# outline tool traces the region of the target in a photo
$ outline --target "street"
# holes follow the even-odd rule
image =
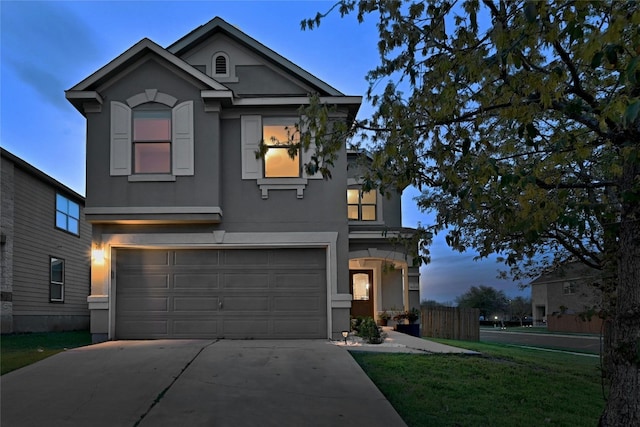
[[[582,335],[553,334],[522,332],[518,332],[516,328],[505,330],[498,329],[480,328],[480,341],[510,344],[517,345],[555,349],[571,350],[599,354],[600,352],[600,337],[596,336]]]

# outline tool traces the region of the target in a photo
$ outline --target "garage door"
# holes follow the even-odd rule
[[[175,338],[327,338],[326,258],[324,249],[152,250],[148,249],[118,249],[116,253],[116,317],[115,334],[118,339]]]

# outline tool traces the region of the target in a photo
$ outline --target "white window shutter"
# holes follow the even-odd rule
[[[251,179],[258,179],[262,178],[262,159],[256,159],[256,153],[259,149],[259,145],[262,138],[262,123],[260,115],[243,115],[241,118],[241,139],[242,161],[242,179],[248,180]]]
[[[131,141],[131,134],[132,130],[131,123],[132,118],[131,109],[125,104],[112,100],[110,109],[111,114],[110,157],[110,175],[114,176],[131,174],[131,156],[132,152]]]
[[[172,111],[172,165],[173,175],[182,176],[194,175],[194,134],[193,111],[193,101],[187,101],[177,105]]]

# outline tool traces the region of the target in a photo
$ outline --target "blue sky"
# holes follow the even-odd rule
[[[228,22],[347,95],[364,95],[368,86],[363,76],[378,62],[375,22],[370,19],[359,25],[354,15],[341,19],[337,13],[332,14],[315,31],[300,31],[300,21],[330,9],[332,1],[45,1],[0,1],[0,145],[81,194],[85,194],[85,119],[65,99],[64,90],[69,89],[145,37],[165,47],[218,15]],[[447,247],[443,236],[437,236],[431,249],[432,263],[421,268],[421,297],[447,303],[474,285],[488,285],[505,291],[509,296],[528,295],[529,291],[520,291],[515,283],[495,278],[501,265],[493,259],[475,262],[471,251],[460,255]],[[412,199],[417,193],[409,187],[403,197],[404,225],[429,224],[430,216],[417,211]],[[365,104],[360,111],[360,119],[370,113],[372,108]]]

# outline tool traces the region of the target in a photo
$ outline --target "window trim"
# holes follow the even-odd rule
[[[269,147],[267,151],[272,147],[277,150],[287,150],[294,144],[279,144],[275,145],[266,140],[264,136],[264,130],[265,126],[281,126],[291,128],[295,131],[295,126],[299,118],[286,116],[277,117],[262,117],[262,141],[265,146]],[[262,159],[262,179],[266,180],[293,179],[299,179],[303,178],[303,174],[301,150],[299,147],[297,150],[297,175],[293,176],[266,177],[267,169],[267,158],[266,152]],[[287,151],[287,157],[292,160],[289,156]]]
[[[194,142],[194,101],[190,100],[179,103],[177,99],[156,89],[145,89],[145,91],[132,96],[124,103],[117,101],[110,101],[110,176],[127,176],[130,182],[169,181],[175,181],[176,176],[194,176],[194,155],[195,151]],[[153,102],[169,107],[171,114],[171,169],[168,174],[146,173],[132,174],[134,158],[133,153],[134,148],[132,140],[133,136],[133,110],[138,105]],[[144,177],[137,179],[132,177]]]
[[[375,196],[375,204],[367,203],[363,203],[362,200],[363,192],[361,186],[347,186],[347,195],[349,190],[358,190],[358,204],[349,203],[347,197],[347,209],[352,206],[357,207],[358,211],[358,216],[356,219],[350,218],[347,214],[347,219],[352,222],[373,223],[380,222],[378,208],[380,198],[378,193],[376,189],[371,190]],[[373,206],[375,215],[373,220],[363,219],[363,215],[362,210],[363,206]]]
[[[217,52],[213,55],[212,62],[212,77],[229,77],[230,75],[229,70],[230,72],[229,57],[225,52]],[[219,58],[224,58],[225,73],[218,73],[218,65],[217,63]]]
[[[574,281],[565,281],[567,282],[563,282],[563,287],[562,289],[563,295],[574,295],[578,293],[578,285],[579,284]]]
[[[173,126],[174,128],[172,109],[163,104],[152,101],[141,104],[131,110],[131,163],[131,176],[168,176],[172,175],[173,167],[173,152],[174,148],[173,139]],[[138,140],[135,138],[136,132],[136,113],[147,112],[150,111],[157,111],[162,113],[168,115],[169,125],[169,140],[150,140],[142,139]],[[139,172],[136,169],[136,146],[145,144],[169,144],[168,161],[169,163],[167,171]]]
[[[65,301],[66,261],[66,260],[62,258],[55,256],[49,255],[49,303],[64,303]],[[53,277],[53,272],[52,268],[54,259],[62,262],[62,282],[54,282]],[[56,286],[60,286],[60,292],[61,296],[60,299],[54,299],[52,290],[54,285]]]
[[[81,208],[80,204],[70,198],[59,192],[55,192],[54,213],[54,225],[55,229],[59,230],[74,236],[80,237],[81,221],[80,219],[81,215]],[[66,200],[68,205],[68,203],[74,203],[78,208],[78,218],[72,217],[68,211],[68,207],[66,212],[58,209],[58,196]],[[76,233],[68,229],[69,218],[75,219],[77,221],[77,225],[78,231]],[[66,221],[66,228],[58,226],[58,213],[65,215]]]

